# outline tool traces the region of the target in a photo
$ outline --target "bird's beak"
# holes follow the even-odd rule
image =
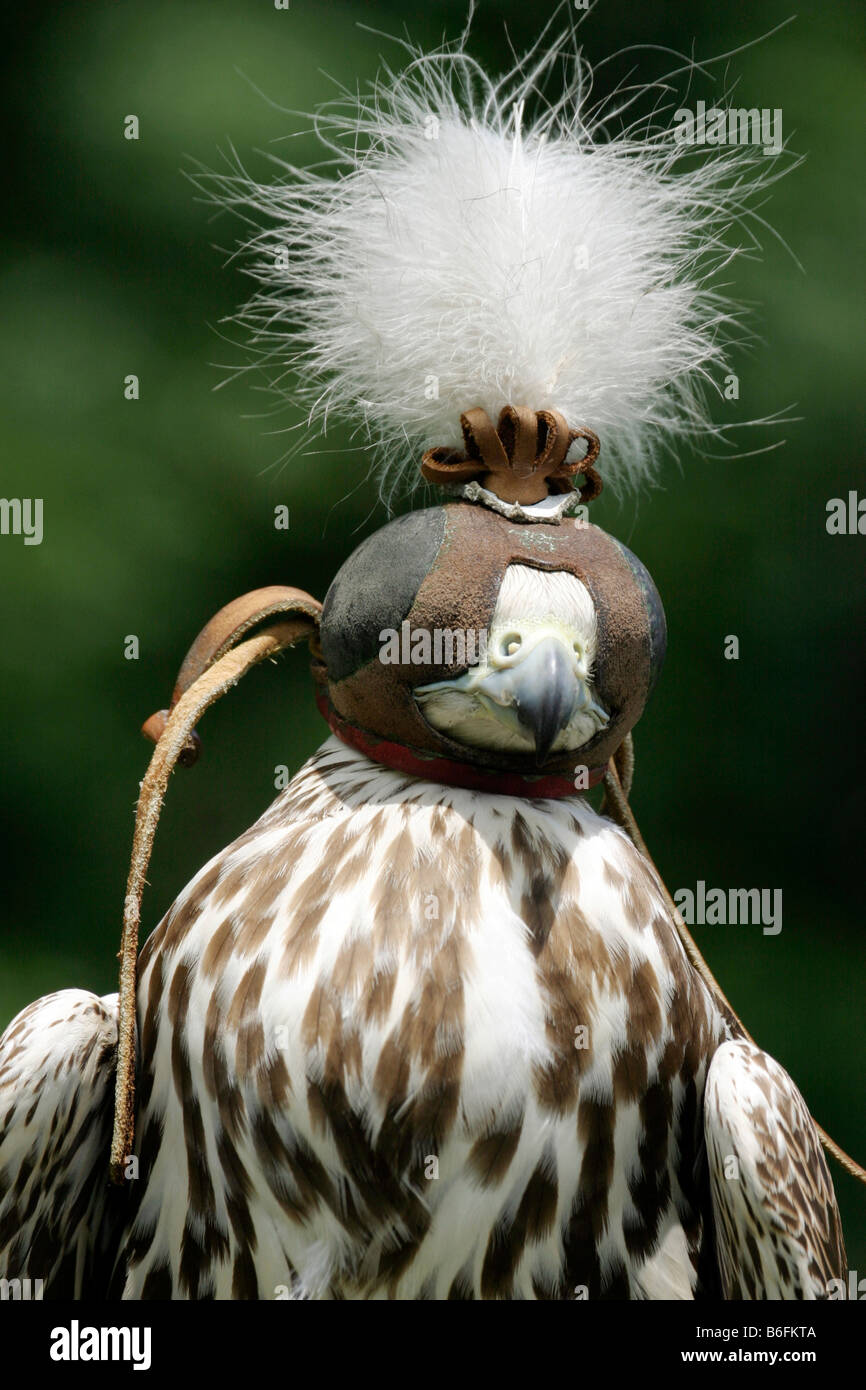
[[[501,669],[493,671],[475,685],[475,692],[491,710],[512,711],[520,724],[534,739],[537,764],[544,764],[558,734],[567,727],[576,711],[587,703],[587,693],[576,673],[573,656],[563,642],[551,635],[534,645],[525,657]]]
[[[448,694],[469,698],[461,713],[465,726],[471,727],[473,703],[500,725],[512,741],[517,734],[522,742],[534,744],[537,765],[545,763],[560,735],[567,729],[574,735],[574,747],[581,746],[609,723],[609,715],[592,695],[587,659],[571,634],[552,624],[521,625],[519,621],[503,625],[505,631],[491,632],[484,660],[460,677],[415,688],[415,695],[429,716],[429,702]],[[472,742],[464,726],[461,741]],[[487,737],[480,746],[491,746]]]

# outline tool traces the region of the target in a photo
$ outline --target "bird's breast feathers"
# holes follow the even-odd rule
[[[188,1295],[289,1296],[507,1297],[640,1296],[668,1277],[671,1295],[690,1296],[701,1238],[695,1187],[703,1078],[725,1026],[682,954],[650,874],[623,835],[579,800],[541,802],[485,795],[400,777],[330,739],[254,827],[199,872],[144,947],[139,995],[142,1089],[140,1206],[130,1245],[128,1292],[158,1292],[160,1280]],[[175,1142],[188,1160],[190,1202],[170,1167]],[[198,1258],[176,1264],[185,1242]]]

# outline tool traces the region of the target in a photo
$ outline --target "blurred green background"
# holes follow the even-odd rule
[[[224,261],[239,228],[202,205],[180,171],[190,157],[213,166],[230,140],[253,173],[266,172],[265,150],[315,159],[303,121],[278,109],[309,110],[341,84],[364,85],[396,48],[357,22],[429,44],[460,31],[465,5],[290,3],[89,3],[16,6],[2,57],[7,199],[1,290],[2,496],[44,498],[44,544],[0,537],[4,864],[0,939],[0,1026],[37,994],[69,985],[111,990],[137,787],[149,755],[138,725],[167,699],[187,644],[216,608],[246,589],[282,581],[322,595],[342,560],[384,516],[348,434],[329,434],[327,450],[279,467],[284,439],[250,377],[213,391],[240,353],[219,338],[216,325],[246,295],[249,283]],[[753,926],[695,928],[709,963],[752,1032],[793,1074],[818,1118],[852,1153],[866,1159],[862,807],[856,771],[863,743],[865,537],[826,534],[826,499],[866,487],[863,465],[863,17],[856,0],[806,0],[795,23],[730,61],[738,105],[783,108],[785,134],[807,161],[779,185],[765,211],[804,267],[767,236],[763,257],[735,267],[735,292],[754,304],[758,346],[736,362],[742,398],[716,407],[719,419],[751,418],[789,407],[799,422],[749,438],[748,446],[785,440],[777,451],[734,463],[682,456],[659,490],[620,502],[604,496],[592,517],[624,539],[650,567],[665,601],[670,629],[669,664],[639,732],[635,811],[668,884],[783,888],[784,930],[773,938]],[[254,673],[204,720],[202,762],[173,776],[144,904],[148,932],[199,865],[249,824],[273,798],[275,765],[297,767],[323,737],[302,655]],[[666,45],[704,58],[738,48],[790,16],[789,0],[743,6],[602,0],[581,29],[590,60],[634,44]],[[498,72],[516,49],[531,43],[549,11],[502,0],[480,6],[472,50]],[[866,1192],[834,1168],[852,1266],[866,1275]],[[631,68],[648,80],[673,65],[663,54],[629,54],[598,72],[598,95]],[[725,63],[692,90],[710,102],[724,90]],[[289,532],[273,529],[275,505],[291,507]],[[123,377],[140,376],[140,400],[124,401]],[[726,635],[739,635],[740,661],[722,658]],[[139,116],[139,142],[123,139],[123,118]],[[138,636],[140,660],[124,659],[124,638]]]

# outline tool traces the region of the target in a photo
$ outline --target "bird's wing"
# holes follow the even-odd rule
[[[86,991],[69,989],[43,997],[18,1014],[0,1039],[0,1279],[31,1281],[22,1292],[12,1282],[13,1297],[104,1297],[124,1202],[124,1192],[108,1188],[108,1163],[113,1115],[117,996],[98,997]]]
[[[802,1096],[784,1068],[753,1044],[741,1039],[723,1044],[715,1053],[707,1076],[704,1122],[709,1162],[718,1264],[726,1299],[809,1300],[829,1297],[829,1281],[845,1277],[846,1261],[838,1208],[818,1134]]]

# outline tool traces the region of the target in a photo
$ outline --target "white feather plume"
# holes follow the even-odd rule
[[[258,228],[242,249],[259,290],[238,316],[278,392],[305,406],[310,425],[338,415],[357,425],[377,451],[385,496],[418,475],[419,450],[436,445],[461,445],[459,414],[480,405],[494,418],[505,404],[558,409],[572,426],[588,426],[601,437],[604,479],[632,483],[652,476],[664,441],[713,431],[706,404],[707,386],[718,391],[740,320],[734,306],[713,287],[733,256],[758,244],[749,224],[755,195],[780,175],[779,161],[744,146],[690,151],[675,141],[671,120],[642,120],[609,139],[610,112],[590,109],[591,73],[569,34],[563,44],[542,42],[503,79],[491,80],[460,45],[426,54],[410,48],[403,71],[385,70],[370,95],[327,105],[316,118],[317,133],[331,153],[325,164],[309,170],[281,162],[275,182],[255,183],[239,165],[212,177],[217,202],[238,211]],[[546,103],[539,93],[551,75],[560,83],[556,100]],[[636,98],[632,91],[617,98],[621,114]]]

